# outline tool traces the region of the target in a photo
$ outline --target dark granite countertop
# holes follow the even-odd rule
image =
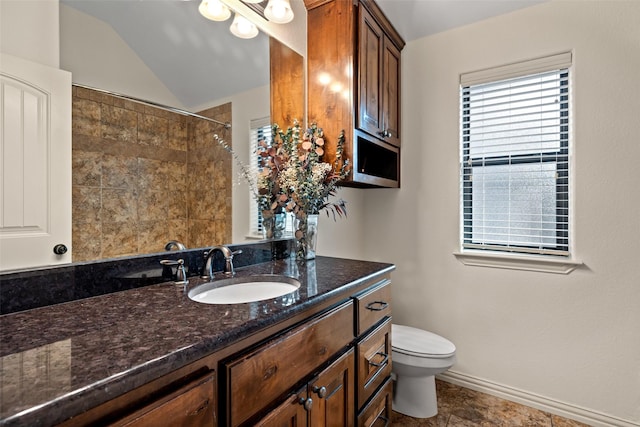
[[[302,287],[295,294],[263,302],[228,305],[210,305],[193,302],[184,294],[182,287],[171,282],[118,292],[0,316],[0,425],[51,425],[87,410],[221,349],[238,340],[292,317],[309,308],[356,287],[369,277],[394,270],[391,264],[322,257],[300,264],[289,258],[245,267],[237,270],[238,276],[256,274],[279,274],[299,278]],[[190,288],[207,280],[190,278]]]

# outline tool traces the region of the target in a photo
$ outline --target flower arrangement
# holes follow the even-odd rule
[[[345,139],[344,130],[339,134],[336,147],[335,158],[332,162],[324,161],[325,151],[324,131],[314,123],[303,131],[298,121],[294,119],[294,125],[285,131],[276,124],[272,126],[273,142],[259,141],[257,149],[258,159],[258,168],[248,168],[231,148],[215,134],[214,139],[230,152],[241,169],[240,173],[247,182],[263,217],[263,226],[267,228],[276,226],[278,217],[286,212],[293,212],[297,222],[295,235],[298,243],[297,258],[308,259],[315,257],[315,231],[317,227],[317,215],[324,210],[333,214],[333,220],[346,214],[346,202],[341,199],[330,201],[330,197],[335,196],[340,182],[348,176],[350,168],[349,160],[343,158]],[[272,233],[267,232],[267,237],[278,237]]]
[[[294,120],[294,126],[283,131],[277,124],[273,125],[274,140],[270,145],[262,140],[259,144],[259,174],[257,184],[259,196],[265,198],[261,205],[273,211],[284,208],[298,217],[311,214],[318,214],[323,210],[331,211],[339,216],[346,214],[346,201],[329,202],[329,196],[335,196],[339,181],[343,180],[348,176],[349,168],[348,159],[342,159],[345,141],[344,132],[340,134],[336,149],[335,162],[331,163],[323,161],[325,146],[323,130],[314,123],[303,132],[299,123]]]
[[[264,219],[281,212],[293,212],[298,222],[296,237],[301,245],[305,245],[309,239],[304,230],[309,215],[316,215],[325,210],[333,213],[333,217],[346,215],[346,204],[345,200],[329,201],[330,197],[336,195],[338,184],[348,176],[350,166],[348,159],[343,158],[345,140],[344,131],[338,136],[335,159],[332,163],[324,161],[325,151],[324,131],[314,123],[303,131],[298,121],[294,121],[294,125],[285,131],[276,124],[272,126],[273,140],[270,144],[262,140],[258,145],[259,165],[256,184],[258,201]]]

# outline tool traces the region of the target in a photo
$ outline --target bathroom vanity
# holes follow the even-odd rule
[[[298,425],[375,425],[389,418],[391,407],[391,302],[390,275],[395,266],[389,264],[321,257],[303,264],[288,258],[238,268],[237,275],[274,274],[297,278],[302,286],[294,293],[270,300],[244,304],[210,305],[189,300],[182,286],[167,282],[28,310],[0,316],[2,390],[1,425],[183,425],[206,426],[275,425],[295,420]],[[208,280],[191,277],[190,288]]]

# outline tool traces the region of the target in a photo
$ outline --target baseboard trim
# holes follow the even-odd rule
[[[625,420],[542,396],[465,374],[449,370],[442,374],[435,376],[440,380],[498,397],[567,418],[571,419],[596,427],[640,427],[640,423]]]

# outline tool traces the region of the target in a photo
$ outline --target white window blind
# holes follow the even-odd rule
[[[569,72],[571,54],[562,54],[531,61],[462,75],[460,96],[461,108],[461,210],[462,248],[537,254],[569,256],[569,110],[570,95]]]
[[[257,170],[258,166],[258,159],[257,152],[258,142],[263,140],[270,144],[272,140],[272,133],[270,121],[270,117],[263,117],[265,118],[254,119],[250,121],[250,154],[251,170]],[[259,211],[257,203],[252,194],[250,194],[250,236],[255,237],[262,238],[262,216]]]

